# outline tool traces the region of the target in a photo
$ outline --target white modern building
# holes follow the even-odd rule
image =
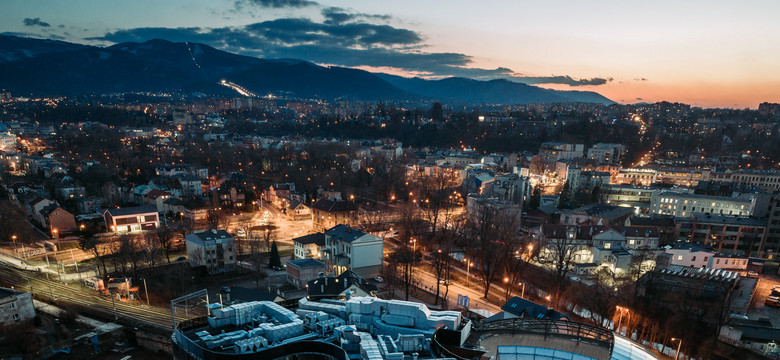
[[[651,200],[650,213],[652,214],[671,215],[677,217],[692,217],[694,213],[705,213],[723,215],[748,216],[752,216],[754,212],[756,201],[756,197],[751,195],[736,197],[727,197],[681,193],[668,191],[654,193]]]
[[[112,209],[106,210],[103,215],[107,231],[118,233],[135,232],[145,230],[152,230],[159,227],[159,215],[155,206],[142,206],[140,207],[135,207]]]
[[[381,269],[383,258],[383,239],[379,237],[342,224],[329,229],[325,231],[325,247],[322,251],[322,260],[327,264],[330,271],[336,275],[340,274],[348,269],[363,276],[379,273]]]

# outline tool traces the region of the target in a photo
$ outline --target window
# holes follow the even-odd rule
[[[11,308],[9,309],[16,309],[16,302],[11,302],[9,307]]]
[[[13,320],[18,320],[16,321],[20,320],[20,318],[19,314],[13,314],[12,316]]]
[[[683,260],[683,256],[682,255],[678,255],[677,260],[679,261]]]
[[[696,256],[693,256],[691,259],[691,261],[696,261]]]

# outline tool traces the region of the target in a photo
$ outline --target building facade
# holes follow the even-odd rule
[[[351,270],[356,273],[365,276],[378,273],[381,269],[383,258],[383,252],[384,246],[383,239],[377,236],[369,234],[351,227],[347,225],[341,224],[325,231],[325,248],[322,252],[322,259],[328,267],[329,271],[337,276],[347,270]]]
[[[210,230],[201,232],[192,233],[185,236],[186,246],[189,261],[192,266],[206,266],[210,274],[223,273],[236,270],[236,257],[234,243],[234,239],[230,234],[223,230]]]
[[[26,293],[18,292],[12,289],[0,287],[0,326],[9,326],[32,320],[36,316],[31,293]]]
[[[159,227],[159,215],[155,206],[143,206],[139,207],[134,207],[114,209],[108,209],[103,214],[106,230],[112,232],[119,233],[136,232],[144,230],[152,230]]]

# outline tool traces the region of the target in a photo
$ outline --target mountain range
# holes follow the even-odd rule
[[[434,80],[373,73],[356,69],[320,66],[303,60],[291,59],[264,59],[225,52],[203,44],[193,43],[175,43],[163,40],[152,40],[141,43],[128,42],[106,47],[91,46],[58,41],[0,35],[0,87],[20,96],[59,96],[137,92],[168,92],[201,93],[213,96],[239,96],[234,89],[220,85],[221,80],[227,80],[255,94],[283,93],[300,98],[339,99],[377,101],[386,100],[435,100],[447,103],[470,104],[516,104],[562,102],[587,102],[609,104],[614,102],[597,93],[588,91],[557,91],[505,80],[482,81],[456,77]]]

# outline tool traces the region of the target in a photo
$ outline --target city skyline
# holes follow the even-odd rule
[[[626,2],[604,1],[595,5],[568,1],[545,3],[491,1],[475,7],[472,3],[421,2],[366,3],[346,0],[321,3],[305,0],[241,0],[220,2],[192,1],[114,3],[31,1],[10,1],[0,16],[0,33],[53,39],[97,45],[162,38],[167,40],[200,42],[228,51],[267,58],[299,58],[320,64],[354,67],[371,71],[430,78],[458,76],[480,79],[503,78],[553,89],[595,91],[619,103],[674,101],[707,107],[756,108],[761,101],[780,102],[780,72],[775,71],[776,44],[780,43],[780,26],[771,18],[780,5],[767,1],[753,1],[749,7],[723,1],[675,3],[665,0],[643,8]]]

